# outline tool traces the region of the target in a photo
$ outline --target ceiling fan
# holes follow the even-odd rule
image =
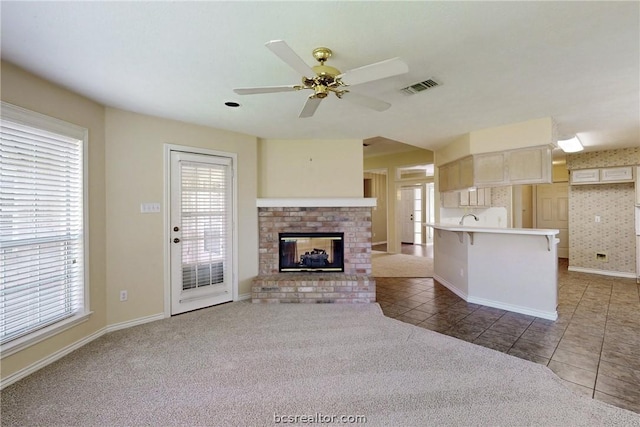
[[[347,100],[355,104],[367,107],[377,111],[384,111],[392,105],[381,100],[352,92],[345,88],[401,74],[408,73],[408,65],[398,58],[394,58],[349,70],[343,73],[333,67],[324,64],[332,55],[330,48],[322,47],[315,48],[312,53],[314,57],[320,64],[312,67],[308,66],[282,39],[266,42],[266,47],[296,71],[302,75],[302,84],[295,85],[237,88],[233,91],[240,95],[272,93],[303,90],[308,89],[314,92],[307,100],[299,115],[302,118],[313,116],[321,101],[332,92],[339,98]]]

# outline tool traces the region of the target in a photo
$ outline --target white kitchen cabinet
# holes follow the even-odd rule
[[[498,152],[478,154],[473,156],[474,164],[474,185],[479,186],[494,186],[550,183],[552,179],[552,154],[550,146],[541,146]]]
[[[471,191],[467,190],[463,190],[459,192],[459,205],[462,206],[470,206],[470,195]]]
[[[487,153],[474,155],[474,184],[480,186],[492,186],[507,185],[507,173],[506,166],[507,152],[496,152],[494,153]]]
[[[570,172],[570,180],[572,184],[585,183],[596,183],[599,181],[600,173],[599,169],[586,169],[582,170],[574,170]]]
[[[458,161],[459,167],[459,182],[460,188],[469,188],[474,186],[474,159],[472,156],[468,156],[463,158]]]
[[[479,188],[474,191],[470,190],[463,190],[459,192],[459,207],[490,207],[491,201],[491,188]]]
[[[438,167],[438,188],[441,193],[445,192],[450,190],[449,186],[448,177],[448,167],[450,166],[445,164]]]
[[[458,190],[471,187],[473,186],[473,157],[469,156],[440,166],[439,167],[439,191],[444,192]]]
[[[472,187],[490,187],[523,184],[533,184],[550,183],[552,179],[552,162],[550,145],[541,146],[487,153],[476,154],[439,166],[439,191],[443,192],[459,190],[465,190]]]
[[[595,169],[578,169],[570,171],[570,183],[573,185],[588,184],[606,184],[617,183],[634,182],[634,166],[624,166],[622,167],[594,168]],[[636,185],[636,192],[638,192],[638,186]],[[638,167],[636,165],[636,177]]]
[[[633,169],[630,165],[625,167],[606,168],[600,169],[600,182],[627,182],[633,180]]]
[[[507,151],[507,172],[509,184],[514,185],[525,184],[548,183],[552,182],[552,155],[550,147],[546,146]]]
[[[493,190],[489,187],[481,189],[478,193],[478,206],[491,207],[492,203],[491,204],[492,199],[491,197],[492,191]]]

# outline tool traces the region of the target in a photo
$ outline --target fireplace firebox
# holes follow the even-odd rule
[[[299,232],[295,233],[292,232],[288,233],[279,233],[279,272],[344,272],[344,233],[332,232]]]

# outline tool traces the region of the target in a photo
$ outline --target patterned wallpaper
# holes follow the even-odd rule
[[[614,184],[574,185],[569,188],[569,266],[617,272],[636,273],[634,209],[635,197],[634,183]],[[640,147],[571,154],[567,154],[567,169],[578,169],[623,166],[640,164]],[[608,257],[608,262],[596,260],[595,252],[606,252]],[[595,223],[595,215],[601,216],[601,223]]]
[[[512,186],[506,186],[502,187],[492,187],[491,192],[491,207],[502,207],[506,208],[507,216],[507,221],[508,227],[512,227]]]
[[[569,193],[569,266],[617,272],[632,273],[636,272],[634,212],[635,192],[633,183],[619,184],[579,185],[570,186]],[[605,252],[608,257],[608,262],[603,262],[596,259],[596,252]],[[595,215],[601,216],[601,222],[595,223]]]
[[[567,154],[567,169],[571,170],[576,169],[581,169],[635,165],[640,165],[640,147],[627,148],[581,153]]]

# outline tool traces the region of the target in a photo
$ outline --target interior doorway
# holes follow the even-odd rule
[[[568,217],[568,182],[557,182],[559,183],[536,185],[536,228],[559,229],[558,258],[569,258],[568,231],[569,224]]]

